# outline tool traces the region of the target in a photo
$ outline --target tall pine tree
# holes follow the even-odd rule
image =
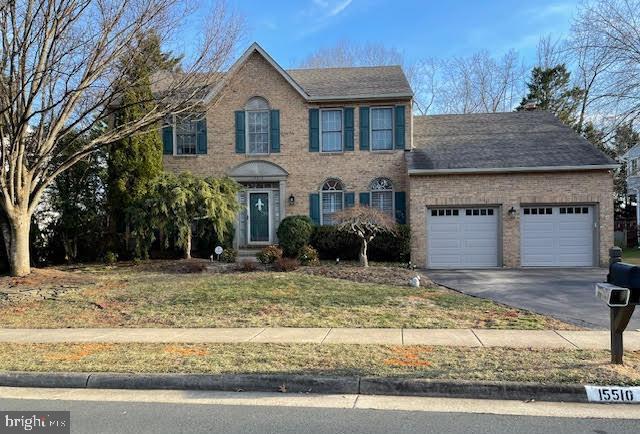
[[[130,213],[134,206],[145,194],[149,188],[151,181],[162,173],[162,141],[159,131],[154,129],[116,142],[110,146],[108,154],[108,202],[110,213],[112,231],[125,233],[123,246],[113,246],[119,250],[123,250],[127,256],[134,250],[130,243],[132,227]],[[161,51],[160,39],[156,34],[150,33],[139,38],[137,46],[133,47],[129,55],[121,60],[120,65],[125,73],[123,86],[126,90],[121,103],[121,108],[115,118],[116,128],[119,122],[129,122],[142,117],[152,105],[151,75],[159,70],[174,70],[180,61]]]
[[[571,86],[570,73],[564,64],[561,64],[551,68],[534,67],[532,71],[530,81],[527,83],[528,91],[527,95],[516,109],[519,111],[527,109],[530,104],[534,104],[536,110],[547,110],[553,113],[566,125],[576,128],[576,114],[579,102],[583,96],[583,92],[580,88]]]

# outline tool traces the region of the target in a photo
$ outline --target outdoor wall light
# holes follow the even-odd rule
[[[295,203],[295,199],[294,195],[290,195],[288,201],[289,199],[289,205],[293,206]]]
[[[508,211],[508,215],[513,218],[514,217],[516,216],[516,211],[514,207],[512,206]]]

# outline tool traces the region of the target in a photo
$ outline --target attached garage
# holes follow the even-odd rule
[[[427,248],[428,256],[427,265],[431,268],[482,268],[499,266],[499,229],[498,208],[486,207],[470,207],[466,208],[435,208],[427,210]]]
[[[566,206],[529,206],[521,208],[521,266],[540,267],[594,266],[594,229],[595,225],[594,214],[594,207],[590,206],[568,205]]]

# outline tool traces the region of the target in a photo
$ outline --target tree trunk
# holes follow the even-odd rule
[[[364,239],[363,237],[361,245],[360,258],[360,264],[364,267],[368,267],[368,261],[367,254],[368,242],[365,237]]]
[[[15,215],[11,216],[7,216],[7,220],[9,227],[10,236],[9,245],[9,263],[11,276],[21,277],[30,274],[30,259],[29,240],[31,219],[28,212],[19,212]]]
[[[185,251],[185,259],[191,259],[192,236],[192,229],[190,224],[187,230],[187,237]]]

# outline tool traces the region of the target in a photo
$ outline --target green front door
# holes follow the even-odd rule
[[[270,240],[269,231],[269,193],[253,193],[249,192],[249,224],[250,242],[268,243]]]

